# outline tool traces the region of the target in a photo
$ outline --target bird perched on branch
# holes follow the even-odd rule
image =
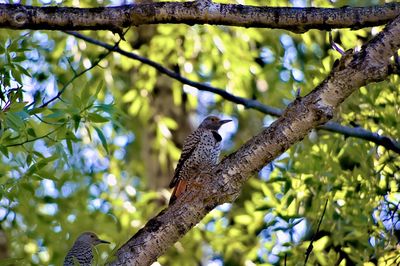
[[[222,138],[218,132],[219,128],[224,124],[233,120],[222,120],[215,116],[207,116],[202,122],[197,129],[188,136],[186,138],[183,144],[182,153],[175,170],[173,178],[169,186],[174,189],[171,196],[169,204],[171,205],[177,198],[180,194],[186,190],[188,180],[196,176],[202,171],[209,169],[217,163],[221,148],[221,142]]]
[[[99,244],[104,243],[110,244],[110,242],[103,240],[99,239],[95,233],[89,232],[85,232],[80,235],[76,240],[65,258],[63,266],[71,266],[78,265],[77,263],[82,266],[90,266],[92,262],[93,258],[93,247]]]

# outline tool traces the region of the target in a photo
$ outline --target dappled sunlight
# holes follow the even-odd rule
[[[330,39],[344,50],[358,49],[383,30],[384,25],[371,27],[357,24],[355,28],[326,29],[326,19],[323,25],[305,32],[276,29],[207,24],[152,24],[129,28],[124,36],[118,27],[113,31],[81,31],[90,40],[62,31],[0,29],[0,229],[6,235],[7,255],[15,265],[60,265],[76,237],[85,231],[94,231],[112,243],[96,247],[96,258],[100,266],[150,220],[167,207],[171,191],[168,186],[172,178],[184,145],[184,140],[209,114],[233,121],[223,125],[218,131],[222,138],[220,161],[231,154],[277,120],[277,114],[283,113],[286,107],[300,100],[328,77],[333,69],[340,67],[342,54],[333,48]],[[400,134],[400,78],[392,74],[385,81],[364,85],[336,108],[331,122],[344,126],[347,132],[315,128],[299,142],[286,149],[283,145],[279,156],[247,177],[238,171],[236,179],[247,178],[238,197],[212,209],[199,223],[187,225],[181,220],[173,230],[180,234],[183,229],[194,227],[151,265],[206,265],[211,266],[234,265],[289,265],[300,264],[315,265],[393,265],[397,263],[400,225],[399,158],[396,148]],[[340,7],[350,1],[294,0],[290,1],[224,0],[224,3],[261,6],[318,7]],[[138,3],[133,1],[85,1],[73,0],[68,5],[79,7],[111,6]],[[32,1],[36,5],[64,6],[63,1]],[[292,132],[271,132],[284,143]],[[360,127],[373,135],[367,137],[357,136]],[[303,121],[302,113],[284,121]],[[271,139],[260,139],[254,149],[261,147]],[[188,203],[184,207],[195,216],[196,210]],[[253,158],[244,156],[245,163],[252,166]],[[224,196],[229,182],[218,193]],[[376,5],[372,0],[362,5]],[[311,104],[300,108],[317,108]],[[103,42],[115,48],[104,47]],[[158,220],[153,229],[158,230]]]

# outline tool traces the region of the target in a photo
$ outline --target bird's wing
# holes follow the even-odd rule
[[[176,186],[175,186],[170,198],[169,205],[172,205],[175,201],[180,195],[181,194],[186,190],[187,185],[187,181],[182,179],[177,182]]]
[[[202,133],[198,128],[196,131],[195,131],[186,138],[184,142],[182,152],[180,158],[176,167],[172,181],[170,183],[169,187],[171,188],[175,187],[180,179],[180,172],[184,164],[189,157],[190,157],[200,141]]]

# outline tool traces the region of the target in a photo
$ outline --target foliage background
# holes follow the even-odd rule
[[[102,264],[115,248],[123,243],[166,205],[169,197],[168,185],[185,136],[210,112],[234,118],[234,125],[224,127],[224,154],[232,152],[276,118],[231,103],[211,93],[202,92],[161,75],[148,66],[77,39],[63,32],[41,31],[17,31],[1,29],[0,34],[1,102],[0,127],[0,226],[5,235],[8,261],[22,265],[61,265],[66,252],[80,233],[87,230],[94,231],[113,245],[98,247],[98,264]],[[312,131],[310,135],[261,171],[246,184],[240,197],[234,204],[225,204],[217,208],[158,260],[163,265],[236,265],[303,264],[311,238],[315,240],[308,264],[332,265],[343,262],[369,265],[391,263],[399,259],[396,246],[399,233],[398,219],[400,164],[398,155],[368,142],[322,131]],[[327,32],[313,30],[301,35],[279,30],[200,25],[150,25],[129,29],[119,47],[156,61],[190,79],[207,83],[239,96],[254,99],[271,106],[283,108],[294,99],[296,90],[300,87],[302,95],[308,93],[326,77],[339,54],[330,48]],[[362,88],[345,102],[335,120],[349,126],[358,125],[375,132],[394,137],[399,137],[399,79],[393,75],[390,80]],[[345,49],[359,47],[381,28],[367,28],[355,31],[343,29],[333,32],[334,40]],[[75,6],[82,7],[128,3],[104,1],[21,1],[22,4]],[[360,1],[328,1],[314,0],[311,5],[321,7],[335,7],[360,4]],[[119,38],[108,32],[83,32],[92,38],[114,44]],[[268,6],[310,6],[310,1],[280,1],[270,0]],[[328,204],[318,233],[316,229],[327,199]],[[239,1],[240,4],[264,5],[264,1]],[[64,88],[61,98],[43,105]],[[381,4],[386,1],[362,1],[363,5]],[[100,60],[99,64],[83,74],[79,74]]]

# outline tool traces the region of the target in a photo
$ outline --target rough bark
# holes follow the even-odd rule
[[[121,34],[122,28],[147,24],[170,23],[192,25],[197,24],[228,25],[232,26],[274,28],[290,30],[296,32],[304,32],[311,29],[329,30],[335,28],[350,28],[354,29],[385,24],[400,14],[400,3],[392,3],[379,6],[363,7],[321,8],[264,7],[213,3],[209,1],[194,1],[190,2],[161,2],[146,4],[127,5],[115,7],[81,8],[52,6],[48,7],[41,7],[10,4],[0,4],[0,28],[25,29],[70,30],[110,30]]]
[[[284,152],[292,145],[305,137],[311,129],[325,123],[332,118],[338,106],[357,89],[369,83],[381,81],[387,77],[390,57],[400,48],[400,17],[398,17],[358,52],[348,51],[334,67],[329,76],[309,94],[292,102],[280,117],[273,124],[251,139],[238,150],[222,160],[216,167],[209,172],[205,172],[196,178],[189,190],[173,205],[161,212],[117,251],[115,261],[110,265],[149,265],[153,262],[195,225],[210,211],[217,205],[235,200],[239,194],[243,183],[255,172]]]

